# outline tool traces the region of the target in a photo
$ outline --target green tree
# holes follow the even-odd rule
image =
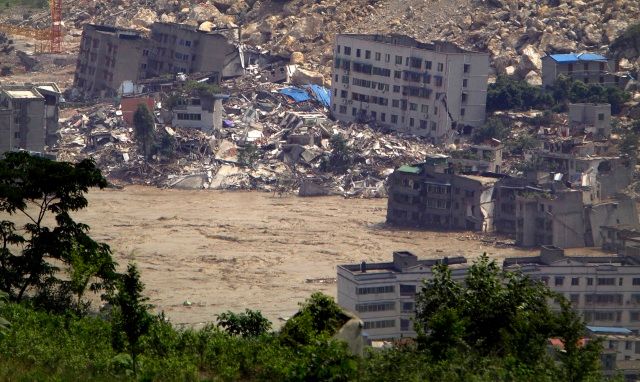
[[[326,339],[334,335],[347,320],[346,316],[341,309],[332,298],[317,291],[308,299],[300,305],[301,309],[290,319],[286,323],[281,330],[280,335],[284,342],[290,344],[309,344],[318,338],[322,338]]]
[[[549,338],[556,337],[577,345],[577,339],[585,334],[584,324],[563,297],[552,292],[543,283],[535,282],[520,273],[504,271],[485,254],[470,267],[464,282],[454,281],[447,266],[442,264],[434,267],[434,278],[424,282],[423,288],[416,298],[416,310],[415,325],[420,346],[436,360],[446,360],[462,355],[484,358],[498,357],[502,359],[511,359],[516,367],[533,370],[542,367],[554,367],[553,361],[548,355],[546,345]],[[582,377],[599,377],[597,362],[592,362],[599,357],[599,349],[597,345],[578,349],[568,349],[568,356],[559,360],[570,359],[575,365],[562,364],[561,370],[569,377],[577,376],[577,368],[582,370]],[[555,312],[548,302],[553,300],[562,307],[561,312]]]
[[[153,317],[149,312],[151,306],[147,304],[148,298],[143,296],[144,285],[140,280],[140,275],[135,264],[129,264],[126,273],[122,275],[118,286],[116,295],[111,297],[111,302],[114,308],[112,326],[112,339],[113,345],[116,350],[120,350],[123,348],[122,339],[122,335],[124,335],[128,344],[128,350],[131,356],[134,375],[137,374],[137,357],[140,352],[140,338],[148,332],[153,322]]]
[[[146,160],[151,154],[151,149],[153,146],[155,141],[154,122],[154,116],[145,104],[139,104],[134,114],[134,132],[138,145],[142,151]]]
[[[353,165],[355,159],[353,150],[349,145],[346,139],[339,134],[333,134],[330,139],[330,143],[332,150],[331,155],[322,162],[321,167],[323,171],[329,171],[338,174],[346,173],[349,168]]]
[[[238,149],[237,160],[241,165],[251,167],[255,166],[255,165],[260,158],[260,153],[256,144],[254,143],[249,143],[243,146]]]
[[[246,338],[251,337],[256,337],[266,333],[270,330],[272,325],[270,321],[263,316],[260,311],[254,310],[246,309],[244,313],[234,313],[230,311],[217,315],[217,326],[224,329],[227,332],[232,335],[239,335]]]
[[[632,158],[636,158],[638,150],[638,143],[640,138],[640,134],[632,130],[633,131],[628,131],[624,133],[620,142],[619,143],[619,147],[620,153]]]
[[[0,237],[2,241],[0,249],[0,290],[7,292],[12,300],[21,301],[28,292],[45,307],[55,307],[56,299],[63,301],[62,309],[71,308],[71,293],[77,296],[76,306],[82,305],[81,298],[87,287],[95,292],[112,290],[116,272],[110,249],[106,244],[96,242],[88,234],[89,227],[72,219],[70,213],[86,207],[88,203],[84,195],[90,187],[104,187],[108,184],[92,160],[84,160],[76,164],[58,162],[21,153],[6,153],[4,159],[0,160],[0,210],[10,216],[20,215],[28,221],[18,232],[14,222],[7,220],[0,221]],[[70,277],[59,277],[62,270],[66,270]],[[50,215],[55,224],[48,225]]]
[[[472,140],[476,143],[480,143],[486,140],[494,138],[500,140],[507,138],[509,134],[509,131],[500,118],[489,118],[483,125],[474,129],[472,133]]]

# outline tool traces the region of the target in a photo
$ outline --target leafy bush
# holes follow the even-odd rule
[[[472,136],[472,140],[476,143],[482,143],[482,142],[493,138],[499,140],[503,140],[509,135],[509,131],[500,118],[490,118],[481,126],[477,128],[473,129]]]
[[[499,110],[527,110],[535,108],[538,109],[550,107],[554,104],[551,96],[544,92],[542,88],[529,85],[526,81],[517,79],[512,76],[506,76],[502,75],[497,78],[495,83],[489,85],[487,95],[487,111],[491,112]]]

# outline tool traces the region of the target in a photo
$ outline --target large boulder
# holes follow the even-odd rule
[[[517,70],[518,74],[524,78],[529,72],[534,71],[538,72],[542,69],[542,65],[541,56],[533,46],[530,45],[525,47],[522,51],[518,65]]]
[[[291,79],[291,83],[295,85],[301,85],[314,84],[318,85],[323,86],[325,85],[325,81],[324,76],[320,73],[298,68],[293,74]]]

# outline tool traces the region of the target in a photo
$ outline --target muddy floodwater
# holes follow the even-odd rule
[[[466,256],[472,259],[484,252],[495,258],[534,253],[510,248],[499,248],[472,238],[472,234],[416,231],[392,229],[385,226],[386,199],[345,199],[341,197],[302,198],[294,196],[279,197],[269,193],[249,192],[168,190],[149,187],[134,186],[119,190],[91,190],[88,195],[89,208],[74,215],[76,219],[90,225],[92,237],[110,245],[122,270],[129,260],[138,263],[150,301],[176,324],[197,324],[215,320],[215,314],[229,310],[259,309],[278,326],[280,317],[288,317],[296,311],[297,305],[316,290],[336,296],[336,265],[346,263],[389,261],[393,250],[409,250],[421,257]]]

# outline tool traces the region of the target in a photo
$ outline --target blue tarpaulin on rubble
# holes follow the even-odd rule
[[[290,88],[285,88],[280,90],[279,93],[283,94],[290,97],[296,102],[302,102],[307,101],[311,98],[310,96],[306,90],[294,87],[288,87]]]
[[[324,106],[329,108],[330,104],[330,93],[328,89],[324,87],[317,85],[312,84],[305,86],[310,92],[314,98]]]

